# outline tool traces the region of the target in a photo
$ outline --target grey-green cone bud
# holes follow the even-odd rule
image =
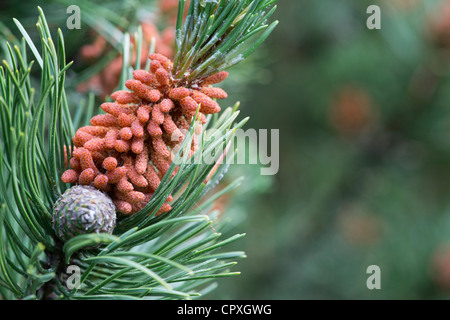
[[[55,203],[53,210],[53,217],[52,222],[53,228],[57,235],[61,240],[66,241],[75,236],[80,234],[91,233],[112,233],[116,224],[116,215],[115,206],[112,201],[107,195],[93,187],[87,186],[77,186],[70,187]]]

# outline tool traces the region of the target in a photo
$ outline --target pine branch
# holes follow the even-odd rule
[[[222,240],[221,221],[217,219],[217,212],[211,210],[215,200],[238,186],[242,179],[237,179],[215,194],[214,189],[228,169],[228,165],[222,163],[223,157],[234,155],[235,150],[228,150],[236,131],[246,123],[247,118],[235,123],[239,113],[236,106],[227,108],[219,115],[208,115],[203,129],[213,129],[214,135],[206,131],[199,137],[195,132],[200,119],[196,114],[168,170],[151,199],[143,209],[133,215],[119,218],[113,234],[97,233],[78,235],[63,243],[52,228],[53,207],[56,201],[69,186],[59,179],[66,168],[67,159],[74,148],[72,141],[75,128],[88,124],[95,108],[94,96],[90,95],[87,102],[72,106],[68,102],[65,86],[66,73],[73,62],[67,63],[63,33],[59,29],[54,42],[44,12],[38,7],[39,15],[37,26],[41,45],[36,45],[27,31],[18,20],[14,21],[23,37],[17,45],[6,44],[7,55],[0,70],[0,295],[7,299],[143,299],[152,298],[175,299],[196,298],[216,287],[211,282],[218,278],[238,275],[230,269],[236,264],[235,259],[246,257],[244,252],[222,252],[225,246],[242,238],[243,233]],[[185,2],[181,0],[177,26],[177,54],[174,74],[181,77],[189,73],[185,81],[199,80],[233,65],[239,61],[232,56],[246,57],[263,41],[277,23],[267,26],[265,22],[275,10],[274,1],[260,0],[192,1],[184,26],[181,21]],[[139,65],[131,65],[130,56],[132,49],[127,32],[121,42],[123,62],[121,87]],[[67,288],[65,271],[68,265],[78,266],[81,271],[81,286],[73,290]],[[41,77],[38,92],[31,80],[32,61],[27,56],[28,51],[32,54]],[[167,214],[155,215],[171,194],[175,197],[171,209]],[[199,149],[189,157],[193,138],[199,138]],[[139,49],[142,43],[142,31],[138,28],[135,45]],[[202,158],[213,155],[211,163],[203,163]]]

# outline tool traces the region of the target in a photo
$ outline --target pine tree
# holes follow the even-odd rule
[[[18,20],[14,21],[23,37],[21,41],[6,42],[7,54],[0,71],[0,296],[5,299],[134,299],[157,298],[185,299],[198,297],[215,288],[214,279],[240,274],[230,269],[236,264],[235,259],[245,257],[243,251],[223,252],[222,247],[241,238],[241,233],[222,240],[220,231],[223,226],[217,211],[210,211],[215,199],[238,186],[241,180],[237,179],[215,193],[214,187],[220,182],[229,167],[221,161],[236,152],[227,148],[236,130],[246,124],[247,118],[236,123],[238,105],[221,110],[215,99],[227,96],[223,90],[209,86],[227,78],[225,70],[246,59],[269,35],[278,23],[266,24],[275,9],[275,0],[225,0],[213,1],[191,0],[185,20],[185,0],[180,0],[176,25],[174,62],[159,54],[151,54],[145,69],[140,69],[139,58],[131,65],[132,45],[129,34],[125,34],[122,46],[123,65],[118,91],[111,95],[115,102],[105,102],[101,107],[107,114],[92,116],[93,102],[77,108],[69,104],[65,84],[66,76],[73,63],[66,59],[66,42],[60,28],[53,37],[43,11],[39,8],[38,28],[41,49]],[[181,139],[172,145],[155,131],[171,132],[169,128],[185,130]],[[35,63],[40,75],[40,84],[30,80]],[[112,135],[119,128],[111,148],[105,148],[107,134]],[[142,33],[140,29],[133,44],[138,48],[142,45]],[[153,167],[154,174],[144,182],[137,178],[149,173]],[[208,155],[214,160],[204,164],[200,159]],[[164,126],[164,120],[171,120],[175,126]],[[100,152],[109,152],[109,156],[101,158]],[[214,135],[209,134],[209,129],[214,129]]]

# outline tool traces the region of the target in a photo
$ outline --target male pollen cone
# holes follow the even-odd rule
[[[220,107],[215,99],[223,99],[228,96],[224,90],[210,86],[226,79],[228,73],[223,71],[206,78],[195,80],[195,85],[181,86],[182,81],[175,81],[172,76],[173,62],[162,54],[151,54],[150,71],[138,70],[133,72],[134,79],[127,80],[125,85],[130,91],[122,90],[114,92],[111,97],[115,102],[102,103],[101,108],[106,114],[95,115],[91,120],[91,126],[79,128],[73,138],[74,148],[70,162],[70,168],[64,172],[61,178],[64,183],[75,183],[92,186],[107,193],[113,201],[118,212],[127,215],[137,213],[149,202],[171,164],[174,157],[172,150],[183,141],[184,135],[188,129],[198,108],[200,120],[199,126],[196,131],[200,132],[206,120],[205,115],[220,112]],[[169,202],[173,200],[170,195],[156,215],[172,210]],[[195,136],[191,146],[191,155],[198,149],[198,142]]]

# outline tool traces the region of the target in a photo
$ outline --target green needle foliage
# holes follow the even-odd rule
[[[188,82],[204,78],[231,67],[246,59],[270,34],[279,22],[276,21],[267,26],[267,21],[276,10],[276,6],[272,5],[278,0],[191,0],[188,13],[184,24],[181,23],[185,5],[185,0],[180,0],[176,30],[176,55],[174,61],[174,73],[177,79],[187,78]]]
[[[168,172],[149,203],[138,214],[118,220],[113,234],[85,234],[77,236],[64,243],[57,239],[51,225],[53,204],[68,187],[60,178],[65,169],[64,159],[67,148],[73,147],[71,139],[77,127],[87,124],[94,111],[92,95],[87,103],[72,108],[68,103],[65,90],[65,76],[72,63],[66,61],[64,37],[60,29],[53,38],[42,10],[38,7],[39,15],[37,27],[40,37],[39,45],[35,44],[20,22],[14,21],[23,37],[16,46],[6,43],[7,55],[0,69],[0,298],[12,299],[191,299],[207,293],[216,287],[214,279],[240,274],[231,270],[237,259],[245,257],[243,251],[225,252],[221,250],[224,246],[243,237],[241,233],[224,239],[220,232],[226,225],[212,208],[214,201],[220,196],[238,186],[242,179],[237,179],[214,195],[214,189],[229,168],[220,162],[224,155],[233,156],[235,151],[227,149],[237,129],[241,128],[248,119],[234,123],[239,113],[236,106],[225,109],[220,115],[209,115],[200,142],[200,148],[192,157],[187,158],[197,123],[193,122]],[[274,1],[231,1],[194,1],[187,20],[181,32],[186,40],[179,44],[178,51],[190,53],[176,57],[189,57],[189,65],[202,76],[224,68],[225,53],[237,52],[243,41],[265,28],[263,23],[271,12],[262,14]],[[121,83],[130,77],[134,69],[130,62],[132,48],[127,33],[123,42],[123,67]],[[167,214],[154,216],[170,194],[174,196],[173,209]],[[37,65],[41,78],[39,83],[32,83],[30,75],[33,63]],[[72,267],[78,270],[81,277],[73,289],[70,285]],[[246,49],[244,56],[253,50],[272,28],[267,28],[266,32]],[[143,33],[138,30],[136,47],[140,46]],[[215,161],[205,163],[202,159],[207,156]],[[171,174],[177,167],[178,173],[170,180]],[[224,42],[216,40],[209,44],[216,37],[223,38]],[[214,46],[220,55],[212,54]],[[185,1],[180,1],[180,13]],[[191,46],[197,38],[199,45]],[[219,29],[219,18],[224,20]],[[182,25],[180,16],[178,26]],[[186,63],[178,64],[184,68]],[[33,59],[27,56],[31,52]]]

